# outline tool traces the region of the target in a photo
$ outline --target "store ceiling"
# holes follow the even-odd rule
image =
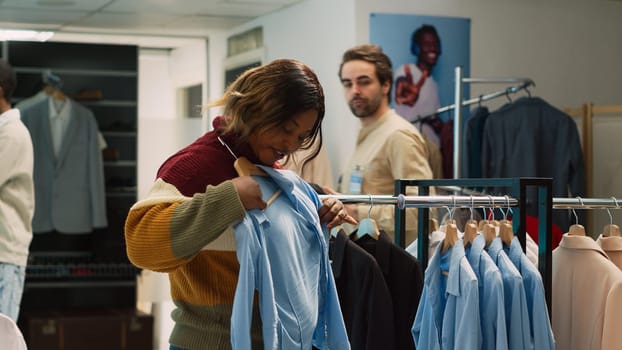
[[[0,28],[49,30],[64,33],[132,34],[202,37],[207,36],[210,31],[235,27],[256,17],[268,14],[303,0],[0,0]]]

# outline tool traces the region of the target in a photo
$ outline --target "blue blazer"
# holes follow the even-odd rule
[[[62,142],[58,158],[54,156],[49,117],[49,103],[47,98],[21,109],[22,120],[30,132],[33,142],[34,160],[35,208],[33,223],[33,233],[55,231],[63,233],[89,233],[95,228],[107,227],[103,163],[97,136],[98,129],[96,119],[91,111],[72,100],[71,118]]]

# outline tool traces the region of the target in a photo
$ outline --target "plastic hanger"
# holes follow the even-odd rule
[[[619,237],[621,236],[620,227],[617,225],[613,224],[613,220],[612,215],[608,207],[606,209],[610,219],[610,223],[604,226],[602,234],[603,237]],[[619,206],[616,198],[615,197],[611,197],[616,205],[616,209],[620,207]]]
[[[571,210],[575,217],[575,221],[576,223],[570,226],[568,233],[568,235],[581,236],[586,236],[586,234],[584,226],[583,226],[578,223],[578,217],[574,208]],[[578,198],[581,205],[583,206],[582,198],[578,197],[576,198]]]
[[[371,195],[369,195],[370,205],[368,213],[368,217],[363,219],[359,222],[357,231],[356,232],[355,241],[364,236],[367,235],[377,240],[379,237],[379,230],[377,224],[375,220],[371,218],[371,210],[373,206],[373,199]]]
[[[474,216],[474,203],[473,196],[471,196],[471,205],[470,209],[471,211],[470,220],[465,224],[463,240],[464,242],[464,246],[466,247],[471,244],[477,235],[478,233],[478,227],[475,223]]]

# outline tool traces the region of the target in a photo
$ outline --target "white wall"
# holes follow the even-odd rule
[[[166,158],[201,135],[204,129],[202,120],[198,118],[189,119],[180,114],[176,98],[180,95],[177,89],[201,83],[207,92],[207,53],[205,41],[197,41],[174,50],[139,49],[138,159],[138,199],[144,198],[152,185],[159,167]],[[174,307],[170,299],[168,278],[165,274],[144,270],[138,279],[137,298],[139,305],[149,311],[150,303],[155,302],[152,312],[154,316],[154,349],[168,350],[168,337],[174,326],[169,314]]]
[[[281,58],[291,58],[300,60],[313,68],[318,75],[326,96],[326,113],[323,125],[324,141],[331,159],[331,165],[334,173],[338,173],[343,162],[349,157],[354,145],[359,125],[357,120],[351,113],[344,99],[337,72],[343,50],[355,44],[355,34],[354,0],[308,0],[278,12],[258,19],[240,28],[238,32],[262,25],[264,34],[264,46],[266,50],[266,60]]]
[[[239,32],[258,25],[263,26],[267,59],[282,57],[298,58],[316,70],[325,89],[327,111],[324,126],[325,143],[328,148],[335,177],[352,151],[359,123],[351,114],[344,100],[337,75],[341,53],[351,46],[369,42],[369,14],[373,12],[465,17],[471,18],[471,77],[489,78],[496,77],[525,77],[533,79],[536,85],[531,91],[559,108],[573,107],[589,100],[598,104],[622,104],[622,66],[618,63],[622,53],[622,3],[610,1],[572,0],[533,1],[447,0],[425,1],[399,0],[349,0],[345,1],[308,0],[247,24],[232,32]],[[499,90],[499,85],[472,84],[471,97]],[[489,104],[492,109],[505,101],[498,99]]]
[[[369,29],[368,17],[370,12],[399,13],[464,17],[471,18],[471,73],[473,77],[528,77],[535,81],[536,86],[533,92],[559,108],[575,106],[587,101],[592,101],[598,104],[611,104],[622,103],[620,88],[622,84],[622,68],[619,63],[622,52],[622,3],[610,1],[573,0],[567,1],[506,1],[472,0],[467,2],[456,0],[426,1],[398,0],[385,0],[381,3],[373,0],[359,0],[356,7],[357,27],[357,41],[367,42]],[[498,86],[475,84],[471,92],[471,96],[498,90]]]

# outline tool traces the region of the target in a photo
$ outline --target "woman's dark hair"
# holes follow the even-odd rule
[[[226,119],[223,133],[237,133],[242,141],[247,140],[250,134],[256,132],[262,132],[282,125],[300,113],[312,110],[317,112],[318,118],[311,135],[303,141],[300,148],[305,149],[315,148],[305,160],[305,164],[310,160],[316,157],[322,144],[321,125],[325,112],[325,101],[323,89],[316,75],[311,68],[299,61],[291,59],[277,59],[267,64],[247,70],[228,86],[223,96],[218,100],[213,102],[209,106],[224,106],[223,113]]]

